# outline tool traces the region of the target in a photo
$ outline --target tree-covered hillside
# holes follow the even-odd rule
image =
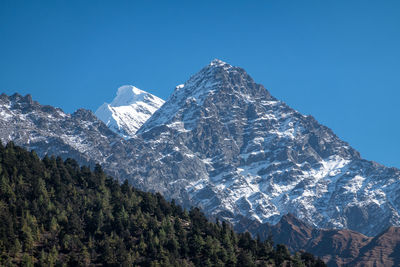
[[[299,253],[291,256],[285,246],[278,245],[275,249],[270,241],[253,240],[249,233],[236,234],[227,223],[210,223],[197,207],[185,212],[181,207],[167,201],[159,194],[144,193],[133,188],[126,183],[121,185],[113,179],[105,175],[98,165],[92,172],[87,166],[80,167],[74,160],[48,157],[41,160],[34,152],[28,152],[10,143],[5,147],[0,144],[0,266],[170,266],[324,266],[324,263],[307,253]]]

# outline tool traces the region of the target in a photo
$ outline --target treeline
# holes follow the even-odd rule
[[[256,240],[247,233],[237,235],[227,223],[210,223],[197,207],[187,211],[172,202],[168,202],[159,194],[144,193],[133,188],[126,182],[121,185],[116,181],[106,175],[98,165],[91,171],[87,166],[80,167],[75,160],[51,157],[39,158],[35,152],[29,152],[9,142],[5,147],[0,144],[0,266],[203,266],[326,266],[323,262],[304,252],[291,255],[285,246],[279,245],[274,248],[272,242]]]

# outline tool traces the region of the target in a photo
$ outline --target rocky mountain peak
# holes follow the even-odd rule
[[[368,209],[382,211],[382,217],[385,209],[395,210],[388,201],[386,207],[378,208],[374,201],[356,202],[360,196],[357,192],[360,188],[368,189],[362,185],[370,177],[376,177],[384,170],[370,162],[361,160],[358,152],[339,138],[328,128],[320,124],[311,116],[305,116],[273,97],[262,85],[258,84],[242,69],[218,60],[214,60],[176,89],[168,101],[143,125],[138,134],[145,139],[158,154],[155,163],[173,155],[180,161],[187,159],[200,166],[197,172],[187,175],[188,169],[179,171],[175,169],[161,174],[165,180],[176,188],[178,184],[182,184],[188,194],[187,198],[195,205],[200,206],[211,216],[218,216],[235,223],[243,217],[250,218],[263,223],[278,223],[285,214],[292,213],[312,226],[322,227],[349,228],[368,233],[376,233],[377,229],[367,229],[367,224],[371,225],[376,216],[362,217],[365,224],[361,225],[359,217],[353,214],[362,213],[365,205],[369,205]],[[399,215],[395,212],[385,217],[382,221],[393,221]],[[369,184],[376,184],[378,180],[370,180]],[[167,184],[163,192],[171,188]],[[187,181],[181,177],[191,177]],[[153,168],[151,172],[159,172]],[[168,148],[163,144],[170,144]]]
[[[253,94],[257,95],[257,89],[259,90],[266,91],[264,87],[255,84],[254,80],[249,76],[245,70],[239,67],[235,67],[227,63],[217,59],[214,59],[210,64],[206,66],[188,80],[184,85],[185,91],[192,94],[191,97],[195,97],[201,92],[199,91],[214,93],[220,90],[236,91],[237,92],[246,94],[250,96]],[[190,92],[190,89],[198,89],[196,90]]]
[[[232,66],[227,63],[223,61],[216,58],[212,60],[209,65],[212,66],[218,66],[229,65],[230,67]]]
[[[167,125],[179,120],[183,120],[184,128],[193,128],[195,123],[204,115],[212,110],[218,113],[221,112],[225,113],[232,111],[231,107],[243,107],[243,110],[250,103],[275,100],[263,86],[255,83],[253,79],[248,75],[244,69],[237,67],[216,59],[188,79],[184,84],[177,86],[165,105],[152,116],[137,133],[144,133],[159,125]],[[254,106],[247,111],[252,112]]]
[[[30,105],[34,104],[34,101],[32,100],[32,96],[29,94],[24,95],[26,96],[22,96],[22,95],[18,93],[14,93],[14,94],[8,97],[8,100],[12,102],[22,104],[26,104]]]
[[[33,112],[42,112],[50,114],[55,116],[59,116],[59,114],[64,112],[60,108],[56,108],[52,106],[46,105],[41,105],[36,101],[33,100],[31,95],[26,93],[25,97],[18,93],[15,93],[9,96],[3,93],[0,97],[0,101],[2,105],[8,109],[14,110],[18,110],[27,115],[33,115]],[[0,107],[0,110],[4,108]],[[6,113],[6,111],[2,111]]]
[[[116,107],[106,103],[96,113],[108,126],[121,136],[116,135],[101,122],[82,111],[78,112],[85,120],[60,112],[53,115],[42,106],[32,111],[19,106],[14,107],[6,101],[0,105],[0,137],[4,140],[16,140],[30,148],[40,148],[41,153],[61,153],[73,157],[90,158],[102,164],[107,172],[121,179],[127,179],[134,185],[142,189],[159,192],[187,206],[200,206],[207,215],[220,218],[236,224],[243,218],[261,223],[277,224],[285,214],[291,213],[313,227],[324,228],[352,229],[368,235],[374,235],[391,225],[400,225],[400,170],[388,168],[360,158],[358,152],[335,135],[332,130],[320,124],[310,116],[305,116],[273,97],[262,85],[258,84],[242,69],[223,62],[213,61],[176,89],[165,105],[155,106],[145,98]],[[128,85],[117,92],[117,98],[126,95],[129,100],[143,93]],[[291,226],[295,222],[284,216],[282,226]],[[133,122],[144,113],[139,124],[122,124]],[[137,126],[146,121],[136,133],[137,127],[128,132],[130,126]],[[119,137],[131,138],[126,141]],[[123,98],[115,102],[123,103]]]
[[[47,105],[42,105],[36,101],[32,100],[30,95],[23,96],[16,94],[9,96],[3,93],[0,97],[0,142],[5,143],[12,141],[19,145],[23,145],[29,150],[34,149],[41,157],[47,154],[60,156],[64,158],[71,157],[83,164],[91,164],[104,162],[104,157],[110,150],[111,144],[116,144],[122,139],[111,131],[94,115],[92,111],[84,109],[79,109],[72,114],[65,113],[59,108]]]

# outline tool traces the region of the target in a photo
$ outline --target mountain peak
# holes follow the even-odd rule
[[[140,134],[160,125],[167,125],[176,120],[184,120],[184,124],[187,129],[191,128],[199,118],[196,114],[202,113],[215,103],[219,103],[226,106],[229,101],[236,101],[239,106],[246,102],[252,102],[273,100],[273,98],[263,86],[255,83],[253,79],[248,75],[244,69],[229,64],[218,59],[214,59],[211,63],[202,68],[200,71],[193,75],[182,85],[177,86],[166,104],[149,119],[138,132]]]
[[[208,83],[213,83],[214,85],[218,82],[222,82],[227,80],[229,73],[246,73],[243,69],[233,66],[225,62],[218,59],[213,59],[209,64],[204,67],[198,72],[189,78],[185,85],[186,86],[191,83],[197,83],[201,82]]]
[[[114,107],[120,106],[129,105],[139,100],[143,100],[146,95],[150,95],[150,94],[132,85],[125,85],[118,88],[116,96],[112,102],[109,104]]]
[[[232,67],[231,65],[221,60],[217,59],[213,59],[210,63],[209,65],[212,66],[223,66],[227,65],[231,67]]]
[[[203,68],[198,72],[189,78],[189,79],[184,85],[185,93],[189,95],[196,96],[201,92],[214,92],[218,91],[222,88],[224,89],[229,88],[235,90],[239,90],[242,88],[247,87],[248,84],[255,84],[253,79],[247,74],[245,70],[239,67],[233,66],[225,62],[218,59],[214,59],[208,65]],[[266,91],[264,87],[262,90]]]
[[[143,94],[141,93],[146,93],[146,92],[132,85],[124,85],[120,87],[119,87],[117,91],[117,95],[124,94],[122,93],[130,92],[136,95]]]
[[[218,59],[214,59],[205,67],[202,69],[206,71],[206,72],[210,70],[219,70],[218,73],[221,71],[229,72],[233,70],[239,70],[240,68],[232,66],[232,65],[228,63]],[[202,72],[201,70],[200,73]]]
[[[206,214],[237,224],[244,218],[262,223],[277,223],[286,213],[291,213],[312,226],[320,228],[348,228],[369,235],[375,235],[391,224],[400,226],[400,170],[387,168],[362,159],[350,145],[340,139],[328,128],[320,124],[310,116],[305,116],[270,95],[262,85],[258,84],[241,68],[215,61],[212,66],[208,65],[182,85],[178,86],[167,102],[162,105],[162,100],[153,105],[155,97],[131,86],[124,86],[118,90],[117,96],[124,105],[114,107],[106,103],[95,113],[113,131],[126,138],[136,136],[128,142],[124,142],[82,110],[74,115],[69,116],[61,112],[49,112],[46,106],[32,107],[22,102],[14,103],[3,95],[0,99],[0,134],[1,140],[16,140],[30,148],[43,146],[42,153],[63,153],[66,143],[70,148],[70,155],[81,159],[81,154],[103,164],[109,173],[128,179],[135,186],[162,193],[169,198],[177,199],[186,206],[200,206]],[[289,215],[282,218],[283,226],[295,225],[295,219]]]
[[[125,138],[129,138],[134,136],[136,132],[142,125],[164,102],[163,100],[155,96],[132,85],[125,85],[118,88],[115,99],[110,104],[105,103],[96,110],[96,116],[101,120],[112,130]]]

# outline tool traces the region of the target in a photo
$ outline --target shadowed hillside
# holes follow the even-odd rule
[[[80,167],[74,160],[49,157],[40,160],[35,152],[29,152],[10,143],[6,147],[0,146],[0,266],[60,266],[64,264],[71,266],[231,266],[324,266],[323,262],[306,253],[291,255],[285,246],[279,245],[274,249],[270,241],[263,242],[252,239],[249,233],[236,234],[227,223],[210,223],[198,209],[194,208],[187,212],[176,205],[167,201],[159,194],[144,193],[133,188],[126,182],[121,185],[115,180],[105,175],[98,165],[92,171],[87,167]]]

